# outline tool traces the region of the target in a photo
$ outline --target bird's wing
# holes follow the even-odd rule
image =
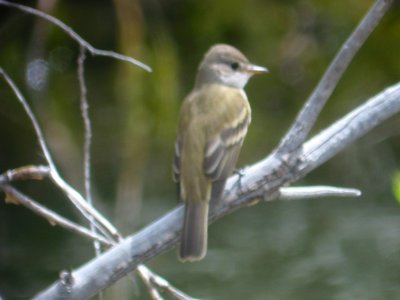
[[[173,180],[178,183],[180,180],[180,159],[182,143],[180,136],[179,135],[176,139],[174,149],[173,169]]]
[[[197,92],[193,91],[185,98],[182,104],[180,111],[179,123],[177,135],[174,146],[174,150],[173,169],[172,167],[173,175],[173,180],[178,183],[180,182],[181,170],[181,162],[182,156],[181,158],[183,143],[183,136],[185,136],[186,132],[190,126],[190,124],[193,120],[193,113],[191,108],[193,105],[194,100],[197,96]]]
[[[251,117],[250,107],[248,103],[247,98],[243,91],[237,89],[233,94],[231,88],[226,87],[222,89],[220,86],[211,86],[206,90],[197,90],[191,93],[184,102],[182,108],[186,105],[191,109],[181,109],[179,131],[175,144],[175,149],[173,165],[173,177],[176,182],[180,183],[184,180],[189,181],[202,181],[200,174],[195,178],[180,178],[183,176],[181,168],[182,158],[182,153],[184,145],[197,145],[196,147],[204,145],[204,155],[201,159],[202,168],[205,176],[209,181],[214,183],[223,181],[230,176],[235,166]],[[184,139],[192,138],[196,140],[196,143],[186,143]],[[187,150],[186,156],[190,157],[192,150]],[[196,167],[196,161],[192,161],[194,170]],[[209,111],[215,112],[210,116]],[[218,121],[211,119],[216,117]]]
[[[245,105],[232,119],[218,134],[206,143],[204,160],[203,164],[204,172],[213,182],[223,180],[230,176],[233,171],[234,170],[241,146],[245,137],[250,120],[250,112]]]

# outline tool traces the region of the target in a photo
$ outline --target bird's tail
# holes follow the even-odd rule
[[[182,233],[181,242],[179,256],[180,260],[185,261],[196,261],[200,260],[205,256],[207,248],[207,239],[208,217],[208,202],[204,201],[205,202],[198,202],[192,203],[187,201],[185,207],[184,224]]]

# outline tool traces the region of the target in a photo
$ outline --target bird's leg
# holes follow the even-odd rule
[[[244,169],[235,169],[233,172],[233,174],[237,175],[238,177],[237,181],[235,182],[234,187],[237,187],[240,193],[241,191],[242,193],[242,185],[241,180],[243,176],[244,178],[245,173]]]

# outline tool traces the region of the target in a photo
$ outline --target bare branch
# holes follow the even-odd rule
[[[118,239],[119,234],[116,228],[102,215],[96,209],[89,205],[82,195],[72,187],[60,176],[58,172],[51,171],[51,178],[56,185],[66,194],[71,201],[79,210],[88,221],[93,221],[97,229],[111,240]]]
[[[166,291],[172,296],[176,299],[181,300],[195,300],[197,299],[191,297],[179,290],[174,287],[167,281],[163,278],[154,273],[150,270],[142,265],[139,265],[137,269],[140,273],[141,274],[146,277],[148,281],[157,286],[160,290],[165,291]],[[156,299],[158,298],[153,298]]]
[[[27,113],[34,127],[39,143],[47,161],[49,163],[49,167],[45,166],[37,166],[25,167],[8,172],[4,175],[0,176],[0,183],[6,182],[7,180],[14,179],[12,180],[33,178],[40,179],[44,176],[49,176],[53,181],[68,197],[71,201],[88,220],[91,224],[95,225],[98,230],[108,238],[107,244],[118,242],[122,240],[122,237],[114,226],[85,200],[83,196],[66,182],[59,174],[52,159],[49,151],[45,142],[43,133],[36,118],[26,100],[15,84],[4,70],[0,67],[0,75],[2,75],[10,86]],[[79,73],[80,83],[84,88],[80,90],[85,98],[85,89],[82,69]],[[138,271],[142,278],[147,275],[140,274],[144,270],[148,270],[148,273],[154,274],[146,266],[142,266]],[[179,294],[185,295],[170,285],[170,289]],[[83,60],[81,57],[81,63],[77,64],[83,68]],[[153,289],[148,290],[151,294],[156,295]],[[97,236],[96,232],[92,232],[90,235]],[[58,216],[66,221],[68,220],[60,216]],[[44,207],[42,211],[46,210]]]
[[[20,192],[9,184],[10,182],[18,180],[29,180],[34,179],[39,180],[50,176],[50,168],[46,166],[31,166],[26,166],[11,170],[6,171],[4,174],[0,175],[0,190],[3,190],[6,194],[6,202],[18,205],[20,204],[30,209],[40,216],[45,218],[53,225],[57,225],[93,241],[97,241],[102,243],[107,246],[111,246],[116,244],[116,241],[110,241],[99,235],[95,232],[91,231],[61,216],[45,207],[26,195]],[[156,287],[171,294],[171,295],[177,299],[181,299],[194,300],[194,299],[174,287],[167,281],[150,270],[150,269],[143,265],[139,265],[137,268],[138,273],[148,288],[149,292],[153,299],[162,299]],[[61,280],[66,288],[70,286],[63,283],[64,276],[61,276]],[[117,240],[122,242],[122,236]],[[68,276],[72,276],[71,275],[68,271]]]
[[[90,240],[95,240],[107,246],[111,246],[112,245],[108,240],[101,236],[63,217],[51,210],[45,207],[37,202],[31,198],[20,192],[16,189],[10,185],[5,183],[0,183],[0,189],[6,193],[6,202],[15,204],[19,205],[20,204],[26,207],[34,212],[38,215],[48,220],[51,225],[57,225],[86,238]]]
[[[46,177],[48,177],[50,172],[50,168],[47,166],[41,166],[29,165],[6,171],[4,174],[0,175],[0,183],[8,183],[13,181],[24,180],[41,180]]]
[[[84,62],[86,58],[85,53],[85,48],[81,46],[80,49],[80,53],[78,59],[78,76],[80,91],[80,103],[81,113],[83,121],[84,127],[84,145],[83,149],[84,157],[84,177],[85,195],[87,200],[90,205],[92,205],[91,180],[91,175],[90,166],[91,156],[90,147],[91,149],[92,132],[91,123],[89,115],[89,106],[87,98],[87,90],[84,77]]]
[[[95,225],[104,235],[108,236],[119,237],[119,235],[115,227],[104,217],[100,213],[87,203],[85,199],[62,178],[58,172],[44,138],[44,136],[37,119],[25,98],[12,80],[4,70],[0,67],[0,73],[5,79],[7,83],[11,88],[27,114],[33,126],[38,139],[39,144],[47,162],[49,164],[50,172],[49,174],[54,183],[65,192],[65,193],[71,201],[89,221],[93,221]]]
[[[98,241],[109,245],[122,240],[121,236],[113,225],[96,210],[92,206],[92,200],[90,184],[90,147],[92,134],[90,120],[88,113],[87,91],[84,79],[84,70],[85,50],[88,50],[92,55],[105,56],[129,62],[151,72],[150,67],[135,59],[110,51],[96,49],[82,38],[66,24],[55,18],[45,13],[32,8],[2,0],[0,0],[0,5],[16,8],[23,11],[40,17],[50,22],[64,30],[70,37],[79,43],[80,47],[80,54],[78,58],[78,78],[80,87],[81,111],[84,122],[85,134],[84,153],[85,191],[88,202],[60,176],[51,157],[50,152],[46,145],[43,133],[36,118],[26,100],[9,76],[0,67],[0,73],[5,79],[10,86],[27,113],[34,127],[38,140],[49,166],[31,167],[25,167],[15,172],[9,172],[5,175],[0,176],[0,183],[1,188],[16,199],[21,199],[17,202],[22,203],[33,210],[38,214],[46,218],[51,222],[90,238],[95,242],[96,253],[100,254]],[[85,228],[75,224],[35,202],[35,201],[20,193],[10,186],[3,183],[11,180],[32,179],[41,179],[44,176],[49,176],[57,186],[63,190],[72,202],[90,222],[92,233]],[[162,299],[157,290],[151,285],[155,285],[168,291],[178,299],[193,299],[172,286],[165,280],[158,276],[149,269],[143,265],[139,265],[138,268],[139,275],[144,279],[149,288],[150,293],[154,299]],[[107,240],[96,233],[94,225],[110,240]],[[61,277],[62,284],[65,286]],[[159,285],[162,281],[163,285]]]
[[[346,188],[342,188],[327,186],[312,186],[308,187],[283,187],[279,189],[279,200],[297,200],[317,198],[328,197],[357,197],[361,196],[361,191],[356,189]]]
[[[398,113],[400,109],[400,83],[398,83],[384,90],[384,91],[368,100],[364,105],[360,106],[337,121],[331,126],[314,137],[304,144],[304,153],[300,159],[309,162],[307,165],[302,166],[300,171],[303,176],[323,163],[332,157],[351,143],[363,135],[388,118]]]
[[[27,102],[25,98],[16,85],[4,70],[0,66],[0,75],[2,75],[15,94],[18,100],[22,105],[31,122],[33,126],[38,139],[38,141],[45,158],[51,169],[55,169],[55,165],[52,159],[44,138],[44,135],[40,127],[37,119]]]
[[[147,288],[149,292],[150,297],[154,300],[163,300],[163,299],[157,289],[155,288],[151,279],[152,278],[151,273],[149,270],[142,265],[139,265],[137,269],[139,275]]]
[[[80,50],[80,54],[78,58],[78,77],[80,89],[80,93],[81,113],[84,125],[84,170],[85,192],[87,201],[90,206],[93,206],[91,188],[91,174],[90,170],[91,162],[90,147],[91,149],[92,132],[91,123],[89,115],[89,106],[87,98],[87,90],[85,82],[84,73],[85,49],[81,44]],[[175,293],[177,295],[186,295],[172,286],[164,279],[158,276],[149,269],[143,265],[139,265],[137,269],[139,275],[142,279],[147,287],[150,295],[154,300],[162,300],[162,298],[158,291],[154,286],[163,281],[164,284],[162,288]],[[96,255],[98,257],[101,253],[100,243],[94,239],[94,247]],[[95,221],[92,215],[88,215],[91,218],[90,225],[92,233],[96,234],[96,229],[94,225]],[[122,236],[119,235],[115,240],[115,242],[122,240]]]
[[[66,33],[74,40],[80,45],[86,49],[93,55],[109,57],[120,60],[128,62],[137,66],[149,72],[152,71],[150,67],[143,63],[131,57],[127,56],[111,51],[98,49],[94,47],[85,40],[80,36],[70,27],[58,19],[43,12],[30,7],[19,4],[8,2],[10,1],[0,0],[0,5],[15,8],[24,12],[37,16],[46,20],[50,22],[60,28]]]
[[[87,89],[85,81],[84,72],[84,63],[86,58],[85,53],[85,48],[82,46],[80,46],[80,53],[78,57],[78,69],[77,67],[79,85],[80,91],[80,101],[81,115],[83,120],[84,128],[84,143],[83,150],[84,162],[83,160],[84,178],[85,194],[87,202],[91,206],[93,206],[91,187],[91,150],[92,132],[91,121],[89,115],[89,106],[87,98]],[[96,256],[100,256],[101,250],[100,243],[97,241],[93,241],[93,245],[95,252]],[[94,224],[93,216],[89,216],[90,220],[89,224],[92,232],[96,234],[96,228]]]
[[[278,199],[279,195],[276,191],[284,185],[302,177],[363,135],[377,125],[400,111],[400,82],[377,95],[322,132],[305,144],[304,155],[293,169],[287,169],[283,162],[277,158],[275,153],[263,160],[247,168],[241,182],[241,188],[236,185],[237,176],[232,176],[227,183],[224,199],[219,203],[210,208],[210,223],[243,206],[251,204],[256,200],[260,200],[269,195],[269,200]],[[156,221],[135,234],[128,237],[118,245],[104,253],[97,259],[91,261],[72,272],[75,284],[71,287],[69,295],[70,299],[85,299],[103,289],[133,270],[138,266],[172,247],[179,239],[183,215],[183,207],[179,206]],[[56,282],[46,290],[37,295],[34,299],[60,299],[59,295],[64,295],[65,289],[60,282]],[[108,271],[99,274],[99,269]]]
[[[277,150],[280,154],[291,153],[300,147],[305,140],[313,126],[320,112],[332,93],[338,82],[354,56],[364,43],[365,41],[378,24],[381,19],[392,4],[393,0],[377,0],[353,32],[342,46],[304,106],[303,107],[292,126],[282,140]]]

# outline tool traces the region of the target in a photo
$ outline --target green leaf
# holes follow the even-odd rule
[[[400,171],[396,171],[393,176],[392,181],[392,187],[393,193],[398,203],[400,203]]]

